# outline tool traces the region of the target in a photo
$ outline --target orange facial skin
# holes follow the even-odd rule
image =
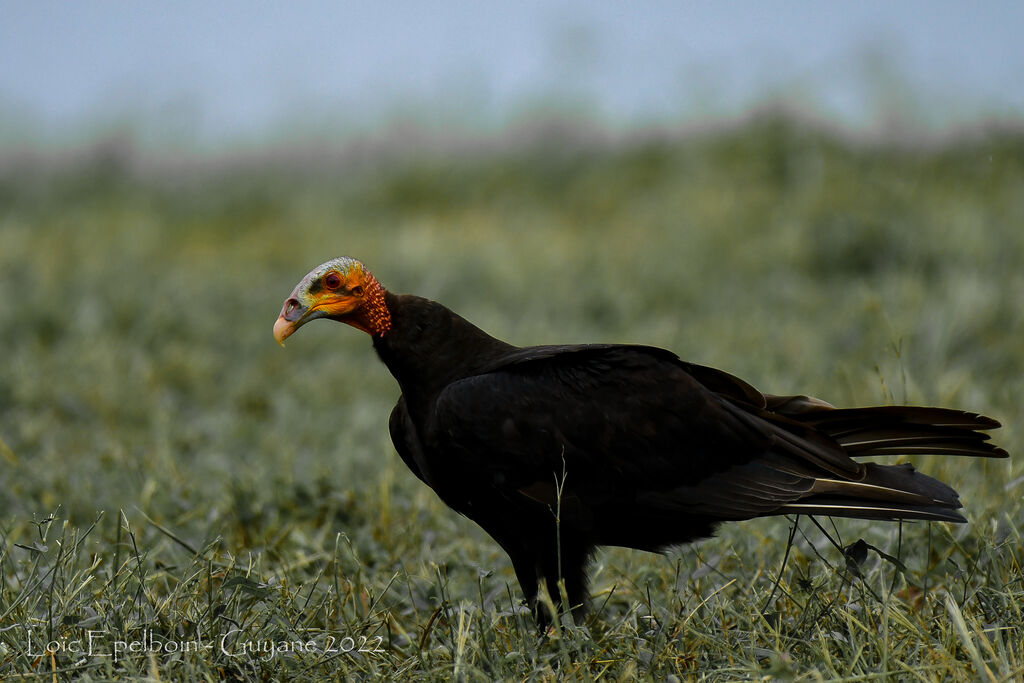
[[[375,336],[384,335],[391,327],[391,318],[385,302],[385,290],[368,270],[359,261],[346,257],[340,257],[315,268],[298,284],[285,302],[273,330],[275,340],[283,346],[285,340],[300,327],[311,320],[325,317],[344,322]]]

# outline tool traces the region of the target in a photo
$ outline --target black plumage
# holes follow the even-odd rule
[[[391,437],[402,460],[452,508],[477,522],[508,554],[527,599],[534,605],[541,581],[557,600],[560,577],[575,613],[586,609],[586,564],[596,546],[613,545],[656,551],[711,535],[719,522],[771,515],[792,514],[963,522],[957,493],[944,483],[915,471],[909,464],[885,465],[855,460],[867,456],[927,453],[1005,458],[984,432],[1000,425],[991,418],[951,409],[895,406],[841,409],[809,397],[765,395],[728,373],[682,361],[669,351],[645,346],[606,344],[518,347],[497,340],[438,303],[423,298],[386,292],[357,260],[341,258],[314,269],[293,291],[274,329],[279,342],[311,318],[330,317],[371,333],[377,354],[398,381],[402,394],[390,418]]]

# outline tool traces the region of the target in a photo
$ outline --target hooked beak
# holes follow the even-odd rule
[[[295,332],[298,328],[309,321],[323,316],[324,312],[316,308],[311,308],[303,304],[297,296],[298,287],[285,302],[280,314],[274,325],[273,332],[274,338],[283,348],[285,339]]]
[[[285,303],[280,314],[273,327],[273,333],[275,341],[283,347],[284,345],[284,340],[297,330],[301,323],[302,316],[307,311],[295,298],[289,298]]]

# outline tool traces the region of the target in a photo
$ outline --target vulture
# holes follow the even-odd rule
[[[646,345],[584,344],[518,347],[496,339],[436,301],[388,292],[359,260],[340,256],[309,271],[287,298],[272,331],[279,344],[310,320],[327,317],[369,333],[376,353],[397,381],[402,393],[390,416],[390,434],[400,458],[445,504],[474,521],[507,552],[523,592],[542,628],[554,617],[537,604],[541,583],[558,603],[562,581],[572,616],[581,616],[587,607],[587,563],[597,546],[618,546],[656,552],[712,535],[718,523],[774,515],[821,515],[869,519],[965,522],[956,490],[906,464],[885,465],[863,460],[873,456],[932,454],[1003,458],[1007,452],[991,443],[985,431],[1001,426],[996,420],[974,413],[934,407],[886,406],[841,409],[812,397],[763,394],[742,380],[723,371],[683,361],[670,351]]]

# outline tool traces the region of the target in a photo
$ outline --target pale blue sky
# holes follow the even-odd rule
[[[926,124],[939,127],[985,116],[1024,119],[1024,2],[1003,0],[964,2],[792,2],[628,2],[621,0],[378,2],[179,0],[175,2],[0,0],[0,128],[31,128],[36,135],[62,137],[118,117],[162,122],[166,137],[201,143],[281,134],[292,126],[366,127],[398,114],[421,116],[433,126],[498,128],[544,102],[574,103],[608,126],[631,126],[736,113],[769,95],[810,102],[819,113],[851,125],[869,125],[878,117],[879,100],[913,94]]]

